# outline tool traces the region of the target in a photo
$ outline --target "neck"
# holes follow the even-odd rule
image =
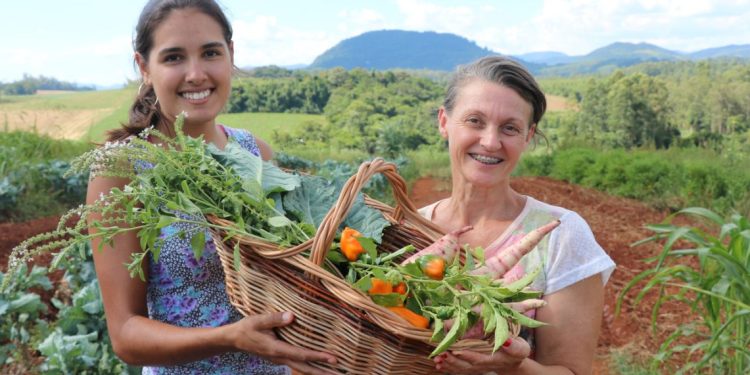
[[[522,212],[525,202],[525,197],[512,189],[508,181],[492,187],[480,187],[467,183],[454,181],[451,197],[447,200],[445,207],[450,214],[450,221],[458,227],[469,225],[480,225],[485,222],[506,221],[512,221]]]

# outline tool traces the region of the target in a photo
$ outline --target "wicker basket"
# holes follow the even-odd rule
[[[419,249],[426,247],[442,235],[436,226],[420,216],[406,194],[406,182],[398,175],[395,165],[378,159],[362,164],[356,174],[350,178],[344,186],[337,202],[327,214],[313,239],[292,248],[280,248],[274,244],[249,237],[236,237],[224,242],[216,241],[226,278],[226,289],[232,303],[244,316],[279,311],[292,311],[296,317],[295,323],[277,330],[278,336],[291,344],[310,349],[329,352],[337,356],[338,364],[334,366],[323,363],[310,363],[314,366],[349,374],[399,374],[410,375],[435,373],[435,364],[427,357],[436,345],[430,341],[432,330],[416,328],[390,311],[374,303],[368,296],[353,288],[344,280],[321,267],[338,229],[363,186],[375,173],[382,173],[391,184],[396,203],[394,208],[366,197],[366,204],[380,211],[391,224],[385,231],[379,251],[392,252],[410,243]],[[492,343],[482,340],[460,340],[451,347],[491,353]],[[238,271],[234,265],[233,250],[235,241],[240,243],[241,265]],[[301,253],[310,249],[309,259]]]

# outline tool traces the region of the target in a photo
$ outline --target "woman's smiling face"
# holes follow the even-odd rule
[[[222,28],[216,20],[196,9],[188,8],[172,11],[153,32],[153,45],[147,60],[138,53],[136,59],[146,84],[152,84],[158,99],[162,114],[168,119],[173,119],[183,111],[187,113],[186,125],[212,125],[227,102],[231,89],[231,80],[233,65],[233,46],[225,41]]]
[[[438,116],[441,135],[448,140],[453,178],[480,187],[488,188],[509,182],[509,177],[533,135],[532,106],[512,89],[505,86],[480,79],[475,79],[466,83],[459,89],[454,106],[450,113],[444,108],[440,109]]]

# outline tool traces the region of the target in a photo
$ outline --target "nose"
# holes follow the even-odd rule
[[[198,85],[202,83],[207,77],[206,71],[203,65],[200,60],[194,60],[187,65],[187,70],[185,79],[188,83]]]
[[[499,150],[502,146],[499,132],[493,127],[488,126],[484,130],[481,135],[480,141],[480,145],[485,149],[489,151]]]

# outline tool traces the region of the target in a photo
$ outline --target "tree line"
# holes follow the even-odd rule
[[[669,62],[647,63],[616,71],[612,74],[540,79],[547,94],[564,96],[577,105],[574,111],[550,112],[540,125],[550,136],[553,147],[584,143],[597,148],[610,149],[693,147],[727,150],[737,153],[750,152],[750,64],[737,60],[710,60],[698,62]],[[324,126],[310,124],[298,133],[278,134],[276,141],[286,146],[301,145],[326,145],[363,150],[374,155],[394,156],[404,151],[443,143],[435,128],[435,116],[445,89],[445,75],[430,76],[404,71],[371,71],[360,69],[346,70],[339,68],[321,71],[291,71],[276,67],[267,67],[253,71],[235,82],[228,112],[287,112],[323,114],[329,122]]]
[[[588,139],[593,146],[608,148],[626,148],[651,147],[659,149],[674,147],[695,147],[738,152],[748,152],[750,144],[750,64],[740,60],[710,60],[698,62],[665,62],[641,64],[621,70],[607,76],[585,76],[543,80],[546,92],[565,96],[576,103],[579,109],[576,116],[568,116],[564,119],[556,118],[556,127],[561,139]]]
[[[77,91],[88,91],[95,90],[95,86],[84,86],[73,83],[58,80],[54,78],[41,75],[37,77],[26,74],[24,74],[22,79],[20,80],[4,84],[0,82],[0,91],[6,95],[34,95],[39,90],[54,90]]]

